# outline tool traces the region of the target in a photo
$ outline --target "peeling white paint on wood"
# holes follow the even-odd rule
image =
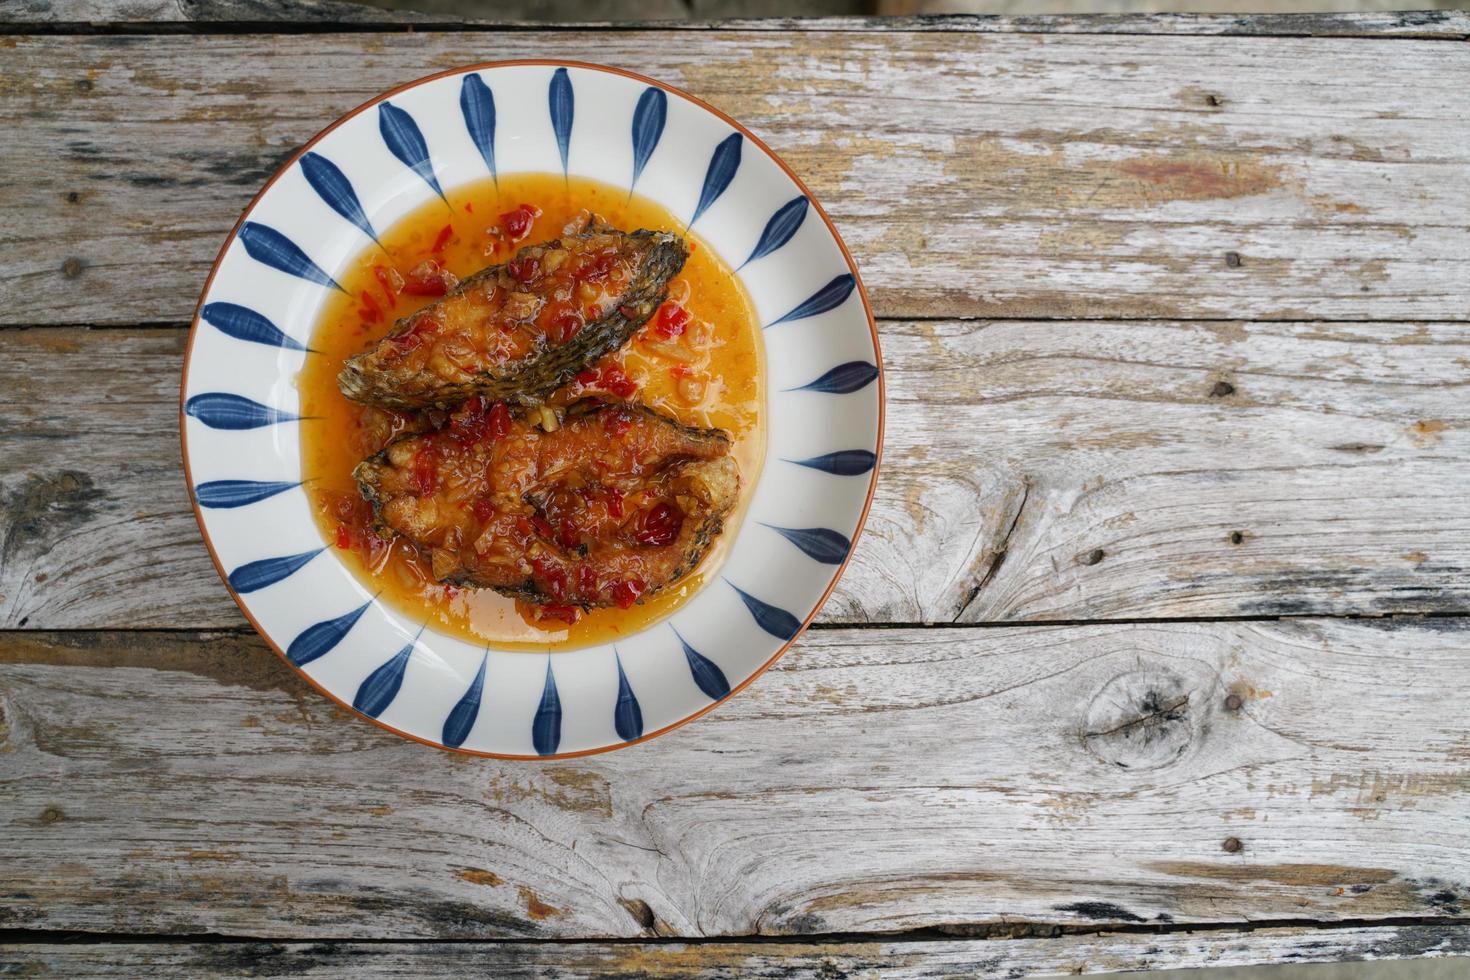
[[[1454,324],[947,321],[881,324],[889,398],[884,466],[867,528],[822,623],[1033,621],[1339,613],[1456,612],[1470,607],[1470,396],[1470,326]],[[0,452],[8,463],[0,480],[0,623],[13,628],[234,627],[242,622],[203,549],[178,463],[176,381],[184,334],[179,329],[0,331]]]
[[[8,633],[0,650],[0,776],[10,848],[0,871],[1,925],[34,929],[220,934],[277,938],[438,938],[807,935],[1029,922],[1089,926],[1461,916],[1470,899],[1470,763],[1463,692],[1470,683],[1469,620],[1449,619],[1000,628],[816,630],[750,689],[698,722],[640,747],[564,763],[532,765],[457,757],[405,741],[353,718],[307,688],[253,636],[162,633]]]
[[[1172,37],[845,31],[704,31],[679,33],[637,30],[284,36],[14,37],[0,73],[0,117],[15,119],[6,152],[15,173],[0,211],[0,244],[12,258],[0,272],[0,324],[161,322],[189,317],[211,261],[241,210],[275,167],[330,120],[389,87],[452,66],[535,53],[626,66],[686,88],[745,122],[805,177],[849,241],[881,316],[1465,319],[1470,283],[1470,113],[1454,82],[1470,70],[1470,49],[1461,44],[1395,39]]]

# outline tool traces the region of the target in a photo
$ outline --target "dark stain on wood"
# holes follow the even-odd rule
[[[176,633],[167,631],[29,632],[0,633],[0,663],[100,668],[134,668],[184,672],[213,679],[221,684],[263,691],[278,690],[309,697],[312,704],[327,705],[286,667],[254,633],[211,631]]]
[[[108,497],[107,492],[96,485],[92,477],[84,472],[67,470],[52,476],[29,475],[21,485],[10,492],[0,504],[0,523],[4,528],[3,542],[0,546],[0,565],[6,564],[18,557],[42,554],[50,549],[53,543],[68,534],[85,526],[97,516]]]
[[[472,883],[492,887],[502,885],[505,881],[500,876],[488,870],[472,868],[460,868],[455,873],[456,877]]]
[[[1117,921],[1139,923],[1147,921],[1144,917],[1139,916],[1113,903],[1097,901],[1083,901],[1074,903],[1055,905],[1051,907],[1057,911],[1072,913],[1096,921]]]

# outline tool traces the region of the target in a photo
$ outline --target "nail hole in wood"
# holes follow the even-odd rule
[[[1233,545],[1239,545],[1243,543],[1245,537],[1243,532],[1236,530],[1238,531],[1232,531],[1229,536],[1229,542]]]
[[[75,204],[80,203],[81,197],[80,193],[75,191],[67,193],[65,197],[66,203]]]
[[[62,265],[61,270],[64,276],[70,279],[77,278],[81,273],[83,269],[83,264],[79,258],[72,257],[65,260]]]
[[[1079,563],[1086,566],[1092,566],[1098,564],[1105,556],[1106,552],[1098,547],[1076,558]]]
[[[76,80],[75,85],[76,90],[80,92],[89,92],[93,90],[94,86],[94,82],[86,78]]]
[[[53,807],[48,807],[40,814],[40,819],[43,824],[52,824],[64,818],[64,814],[59,808]]]
[[[1237,838],[1232,836],[1225,839],[1222,843],[1222,849],[1229,853],[1237,853],[1242,850],[1243,846],[1242,842]]]
[[[1240,268],[1242,261],[1240,254],[1234,251],[1229,251],[1225,253],[1226,265],[1231,268]]]
[[[1226,709],[1233,712],[1238,711],[1243,707],[1243,700],[1240,695],[1232,693],[1226,697],[1224,704]]]
[[[1212,388],[1210,393],[1212,397],[1225,397],[1235,393],[1236,389],[1231,383],[1222,380],[1216,382]]]
[[[1206,103],[1213,107],[1218,107],[1222,105],[1222,100],[1218,95],[1211,93],[1206,96]]]

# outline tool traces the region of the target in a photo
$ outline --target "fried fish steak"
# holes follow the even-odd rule
[[[455,411],[438,431],[401,437],[353,470],[363,496],[372,503],[381,531],[405,536],[424,555],[437,581],[490,588],[545,607],[628,607],[680,579],[696,566],[719,533],[739,494],[739,476],[726,432],[688,427],[643,405],[584,400],[573,405],[558,419],[549,408],[522,410],[476,397]]]
[[[394,409],[450,408],[477,394],[492,400],[532,403],[571,380],[574,375],[608,353],[621,348],[666,299],[669,281],[681,270],[689,251],[678,235],[646,230],[625,233],[595,220],[557,240],[522,248],[511,261],[485,269],[459,282],[439,300],[402,319],[375,347],[348,360],[338,376],[339,388],[348,399]]]

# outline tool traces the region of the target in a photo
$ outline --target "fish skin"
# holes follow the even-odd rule
[[[611,238],[620,241],[620,253],[640,256],[636,272],[618,299],[602,317],[587,323],[568,343],[547,343],[491,369],[474,372],[470,378],[451,380],[424,369],[408,372],[394,368],[392,339],[409,332],[422,319],[452,308],[451,301],[460,300],[491,282],[508,283],[510,262],[488,267],[463,280],[443,297],[402,320],[373,349],[348,359],[338,376],[339,390],[351,400],[397,410],[448,409],[474,396],[520,404],[535,404],[603,357],[623,347],[667,299],[669,282],[678,274],[689,254],[685,240],[671,233],[646,230],[625,233],[593,221],[580,233],[520,249],[515,259],[541,255],[557,249],[576,250],[592,241]]]
[[[650,574],[639,602],[683,578],[699,564],[721,531],[739,496],[740,478],[726,432],[687,426],[644,405],[587,399],[570,407],[559,430],[547,434],[529,424],[525,412],[515,412],[515,429],[506,441],[505,455],[494,461],[512,470],[519,466],[526,473],[541,469],[518,496],[521,502],[542,514],[539,503],[572,471],[582,474],[591,458],[612,459],[609,453],[598,453],[595,440],[582,445],[574,442],[560,455],[541,449],[559,440],[580,439],[579,426],[602,430],[605,412],[618,412],[631,419],[647,450],[633,454],[638,460],[659,459],[656,474],[685,488],[699,506],[686,512],[678,537],[672,544],[637,552],[657,574]],[[444,436],[440,433],[404,435],[353,469],[362,496],[372,504],[381,534],[404,536],[433,568],[437,544],[431,539],[450,526],[470,519],[464,504],[435,503],[435,524],[414,527],[422,497],[410,485],[412,464],[393,463],[395,445],[401,458]],[[615,605],[609,596],[552,596],[529,574],[508,567],[508,563],[470,568],[466,562],[463,541],[453,546],[457,567],[434,570],[435,579],[449,584],[488,588],[539,605],[569,602],[587,608]],[[595,550],[581,556],[565,551],[565,567],[572,570],[584,562],[600,569],[613,567],[614,560]],[[562,555],[564,550],[541,539],[542,552]]]

